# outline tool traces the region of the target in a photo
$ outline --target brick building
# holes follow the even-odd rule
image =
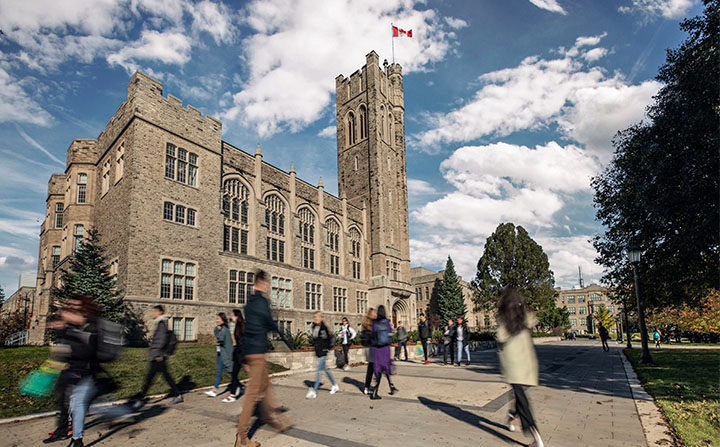
[[[616,320],[622,311],[622,307],[612,302],[608,296],[608,289],[599,285],[593,284],[582,288],[564,289],[556,288],[558,295],[556,299],[556,305],[561,308],[566,306],[570,314],[570,330],[580,334],[598,334],[598,325],[596,320],[592,317],[600,304],[605,305]],[[614,324],[612,327],[607,328],[611,334],[617,334],[617,328]]]
[[[128,84],[127,97],[96,139],[73,139],[68,149],[65,173],[52,175],[48,184],[46,217],[41,228],[36,294],[35,317],[41,322],[31,336],[34,343],[42,341],[51,288],[90,227],[97,227],[126,302],[149,323],[151,306],[162,303],[180,340],[194,340],[211,336],[216,313],[245,305],[256,269],[263,268],[272,276],[271,306],[280,326],[294,333],[307,328],[316,310],[324,310],[329,324],[338,324],[344,315],[357,325],[367,307],[383,304],[395,315],[414,324],[416,312],[410,280],[402,70],[398,64],[380,66],[376,52],[366,55],[366,65],[348,77],[336,77],[339,198],[324,191],[322,180],[315,186],[298,178],[292,163],[288,172],[263,161],[259,144],[253,154],[222,140],[222,123],[171,95],[164,96],[162,83],[137,71]]]

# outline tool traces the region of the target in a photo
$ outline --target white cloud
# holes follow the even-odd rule
[[[565,15],[568,13],[559,5],[558,0],[528,0],[533,4],[539,8],[552,12],[559,13]]]
[[[16,124],[16,128],[18,132],[25,141],[29,144],[43,153],[49,158],[53,161],[60,165],[60,166],[65,167],[66,163],[62,161],[56,157],[41,145],[34,139],[27,134],[20,126]]]
[[[599,283],[603,271],[602,267],[593,261],[597,254],[591,242],[592,235],[574,235],[566,237],[558,237],[536,236],[536,240],[548,255],[551,267],[555,274],[555,279],[557,283],[566,287],[578,285],[578,266],[582,267],[585,284]]]
[[[416,195],[433,194],[437,192],[431,184],[426,181],[418,179],[413,179],[409,178],[407,181],[407,187],[409,195]]]
[[[0,0],[0,27],[8,37],[19,31],[28,32],[39,32],[43,30],[64,31],[69,27],[73,27],[85,33],[93,35],[109,35],[121,24],[115,19],[123,14],[123,1],[111,0],[74,0],[70,2],[64,2],[60,6],[56,0]]]
[[[483,84],[470,101],[447,113],[429,114],[430,129],[411,138],[411,142],[417,142],[420,147],[429,151],[435,151],[438,144],[454,142],[467,142],[486,136],[505,136],[518,131],[539,129],[554,124],[559,124],[565,136],[585,145],[603,160],[607,160],[611,153],[611,140],[616,132],[642,120],[644,116],[644,110],[661,85],[655,81],[646,81],[640,84],[628,85],[621,73],[616,73],[610,78],[600,66],[588,67],[581,61],[580,48],[599,43],[603,35],[579,38],[571,49],[563,52],[563,58],[547,60],[535,56],[524,59],[518,66],[484,74],[480,78]],[[588,102],[601,101],[599,105]]]
[[[582,54],[582,56],[586,61],[591,62],[597,61],[608,54],[608,50],[605,48],[594,48]]]
[[[395,56],[405,72],[427,69],[431,64],[442,59],[451,48],[454,37],[451,26],[433,10],[413,10],[420,0],[377,0],[361,2],[346,0],[301,0],[294,2],[283,0],[253,1],[247,8],[246,24],[255,31],[241,43],[250,71],[242,90],[233,94],[233,105],[223,113],[222,118],[255,128],[260,135],[267,136],[283,129],[297,131],[319,118],[330,102],[335,87],[334,78],[341,73],[349,75],[364,64],[364,55],[374,50],[383,58],[390,58],[390,21],[415,31],[412,39],[396,40]],[[460,22],[452,22],[453,26],[460,26]]]
[[[206,0],[199,3],[192,9],[192,13],[194,20],[192,25],[194,29],[207,32],[211,35],[217,44],[224,43],[231,43],[233,39],[233,33],[234,27],[231,22],[231,11],[221,3],[219,4]]]
[[[0,68],[0,122],[21,122],[45,126],[49,126],[52,121],[51,115],[46,111],[33,99],[24,90],[21,83],[2,68]]]
[[[0,232],[3,232],[18,236],[24,236],[34,238],[39,236],[41,221],[44,217],[43,215],[28,211],[3,205],[0,205],[0,211],[3,216],[0,220]]]
[[[450,26],[453,29],[461,29],[468,26],[468,23],[464,20],[456,18],[451,17],[447,17],[446,16],[445,21],[449,27]]]
[[[190,60],[191,42],[187,35],[175,31],[161,32],[150,30],[144,30],[141,35],[140,39],[131,45],[124,47],[118,51],[109,55],[107,58],[108,63],[121,65],[130,72],[135,71],[138,67],[137,60],[156,60],[166,64],[182,65]]]
[[[36,258],[33,256],[17,248],[9,246],[0,246],[0,269],[6,272],[8,271],[15,272],[32,272],[36,267]]]
[[[658,17],[662,17],[666,19],[678,19],[684,17],[687,12],[696,2],[695,0],[632,0],[631,6],[620,6],[619,11],[625,13],[631,13],[638,12],[642,14],[647,18]]]
[[[337,130],[335,125],[331,126],[329,126],[319,131],[317,135],[320,137],[329,138],[335,138],[336,136]]]

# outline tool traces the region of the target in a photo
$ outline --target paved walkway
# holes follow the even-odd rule
[[[371,401],[359,391],[364,376],[364,367],[354,368],[347,372],[333,371],[342,389],[337,395],[328,395],[329,384],[324,383],[316,400],[305,400],[306,383],[314,379],[314,374],[307,373],[274,380],[278,400],[297,418],[296,427],[281,436],[265,426],[258,427],[253,438],[266,446],[326,446],[349,447],[382,446],[517,446],[530,444],[531,439],[518,432],[510,433],[504,425],[509,399],[508,386],[502,383],[495,350],[473,353],[473,366],[457,367],[400,362],[395,382],[401,393],[389,397],[386,382],[381,387],[382,400]],[[620,358],[620,348],[613,346],[609,353],[602,352],[599,343],[577,340],[538,346],[541,386],[530,389],[528,393],[542,434],[548,446],[580,447],[585,446],[645,446],[645,441]],[[241,409],[241,402],[225,404],[196,392],[187,394],[183,404],[168,406],[166,400],[150,403],[136,419],[114,423],[102,422],[93,425],[92,417],[85,438],[86,445],[121,446],[233,446],[236,419]],[[1,426],[0,446],[36,446],[51,428],[53,420],[46,418]]]

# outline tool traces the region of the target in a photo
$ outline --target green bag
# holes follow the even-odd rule
[[[38,369],[33,371],[26,376],[18,387],[19,392],[31,397],[42,398],[47,398],[52,394],[56,383],[62,368],[58,368],[58,362],[48,361]]]
[[[416,350],[418,356],[422,356],[423,354],[423,350],[421,345],[417,345]]]

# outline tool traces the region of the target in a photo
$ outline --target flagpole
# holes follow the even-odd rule
[[[391,23],[391,32],[392,52],[392,56],[393,66],[395,63],[394,44],[394,26],[392,22]]]

